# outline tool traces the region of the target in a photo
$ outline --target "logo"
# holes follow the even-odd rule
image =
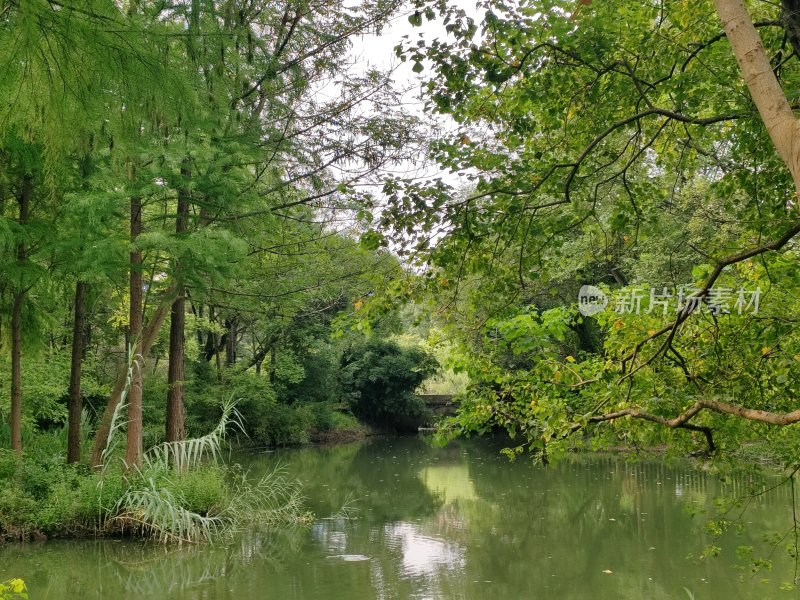
[[[609,300],[606,294],[600,289],[591,285],[584,285],[579,289],[578,302],[578,309],[581,314],[585,316],[591,316],[603,311],[608,304]]]

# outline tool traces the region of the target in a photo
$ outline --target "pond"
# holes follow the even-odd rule
[[[308,528],[274,532],[253,531],[226,547],[167,548],[121,540],[57,541],[0,547],[0,580],[18,575],[27,581],[32,599],[113,598],[336,600],[407,599],[641,599],[680,598],[713,599],[789,597],[778,586],[791,576],[791,564],[776,551],[773,573],[752,575],[736,558],[736,547],[759,542],[764,532],[786,532],[791,522],[791,491],[786,485],[754,499],[745,513],[746,532],[725,539],[721,555],[701,562],[686,557],[700,554],[710,540],[700,531],[708,516],[691,516],[689,508],[706,508],[717,494],[745,494],[751,482],[741,479],[721,484],[717,478],[686,465],[668,466],[662,461],[630,462],[619,456],[579,455],[549,467],[536,466],[524,458],[512,463],[498,453],[498,444],[477,440],[434,449],[418,438],[373,439],[361,444],[271,452],[245,458],[253,472],[264,471],[281,463],[302,482],[316,521]]]

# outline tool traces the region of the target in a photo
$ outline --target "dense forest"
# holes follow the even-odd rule
[[[364,427],[348,408],[360,395],[370,370],[387,369],[381,382],[398,387],[392,414],[407,416],[422,409],[410,393],[436,366],[429,353],[387,338],[401,330],[403,318],[397,309],[365,317],[368,296],[400,286],[406,275],[399,260],[366,233],[381,176],[419,151],[418,120],[404,112],[390,74],[354,65],[347,52],[352,37],[378,31],[399,6],[391,1],[346,8],[340,2],[298,3],[266,7],[258,3],[84,3],[69,5],[37,2],[2,6],[3,99],[0,204],[2,247],[0,293],[2,360],[0,441],[35,470],[28,479],[12,454],[2,456],[4,476],[22,477],[21,485],[4,487],[0,522],[5,534],[27,536],[31,530],[75,527],[37,515],[37,503],[90,472],[62,469],[63,462],[97,470],[121,463],[126,476],[153,468],[155,454],[183,470],[217,450],[231,427],[243,443],[257,446],[302,443],[333,429],[358,435]],[[392,424],[377,399],[375,406],[354,410],[363,423]],[[207,513],[208,503],[192,513]]]
[[[262,448],[409,429],[430,419],[417,393],[424,390],[456,395],[457,415],[440,420],[435,438],[443,444],[460,436],[504,432],[508,457],[529,454],[544,463],[574,451],[625,447],[695,457],[712,470],[748,468],[761,462],[783,471],[792,490],[797,469],[800,375],[798,248],[800,9],[794,2],[483,1],[474,9],[443,0],[342,2],[338,0],[0,1],[0,535],[11,538],[133,531],[164,541],[195,541],[254,522],[307,521],[295,484],[276,471],[256,485],[213,462],[225,443]],[[356,41],[376,38],[399,22],[409,27],[389,68],[366,66],[351,54]]]

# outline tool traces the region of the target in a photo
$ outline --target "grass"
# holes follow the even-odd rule
[[[0,538],[25,539],[48,537],[131,535],[161,543],[190,543],[211,542],[257,524],[271,525],[304,523],[309,521],[298,484],[279,469],[254,481],[238,467],[222,464],[222,449],[230,429],[241,428],[241,419],[232,400],[224,404],[221,421],[208,435],[180,442],[160,444],[147,451],[142,469],[127,470],[112,438],[123,435],[124,424],[115,424],[101,471],[94,471],[85,466],[66,465],[64,461],[66,439],[63,434],[37,433],[30,447],[39,449],[21,458],[11,451],[0,450]]]

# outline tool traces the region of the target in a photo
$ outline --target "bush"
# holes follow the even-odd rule
[[[0,482],[4,479],[11,478],[15,472],[20,462],[20,457],[13,451],[5,449],[0,449]]]
[[[227,486],[224,471],[216,466],[210,465],[201,469],[191,470],[182,474],[176,474],[165,483],[164,488],[168,489],[178,501],[182,507],[190,511],[203,515],[218,513],[227,501]]]
[[[302,354],[296,358],[302,369],[302,379],[288,380],[284,373],[285,369],[277,369],[275,374],[276,382],[276,394],[279,401],[286,404],[305,403],[312,405],[327,402],[336,402],[339,396],[338,377],[340,353],[337,347],[330,344],[315,344],[313,351]],[[280,362],[277,366],[282,366]]]
[[[260,444],[282,446],[303,444],[309,442],[309,431],[313,422],[313,416],[310,410],[305,406],[292,407],[281,404],[275,404],[259,416],[259,421],[251,430],[251,437],[253,441]]]
[[[326,403],[315,403],[307,405],[307,410],[311,417],[311,427],[318,431],[329,431],[335,428],[336,424],[335,419],[335,414],[330,404]]]
[[[209,423],[217,421],[221,414],[219,398],[233,398],[243,421],[246,433],[252,438],[259,437],[258,430],[265,420],[269,420],[269,415],[276,403],[274,391],[268,377],[226,368],[224,382],[210,385],[203,379],[194,380],[187,388],[187,434],[194,436],[204,435],[207,431]]]
[[[93,474],[80,480],[74,493],[75,497],[75,502],[73,510],[73,517],[76,522],[89,526],[98,524],[102,519],[104,515],[111,511],[118,501],[126,492],[128,485],[121,467],[108,468],[101,476]]]
[[[437,370],[435,357],[418,348],[404,348],[391,341],[373,338],[350,348],[343,354],[340,378],[343,390],[355,416],[375,425],[397,429],[407,428],[409,419],[423,416],[426,411],[424,404],[414,393],[415,389],[430,375]]]

